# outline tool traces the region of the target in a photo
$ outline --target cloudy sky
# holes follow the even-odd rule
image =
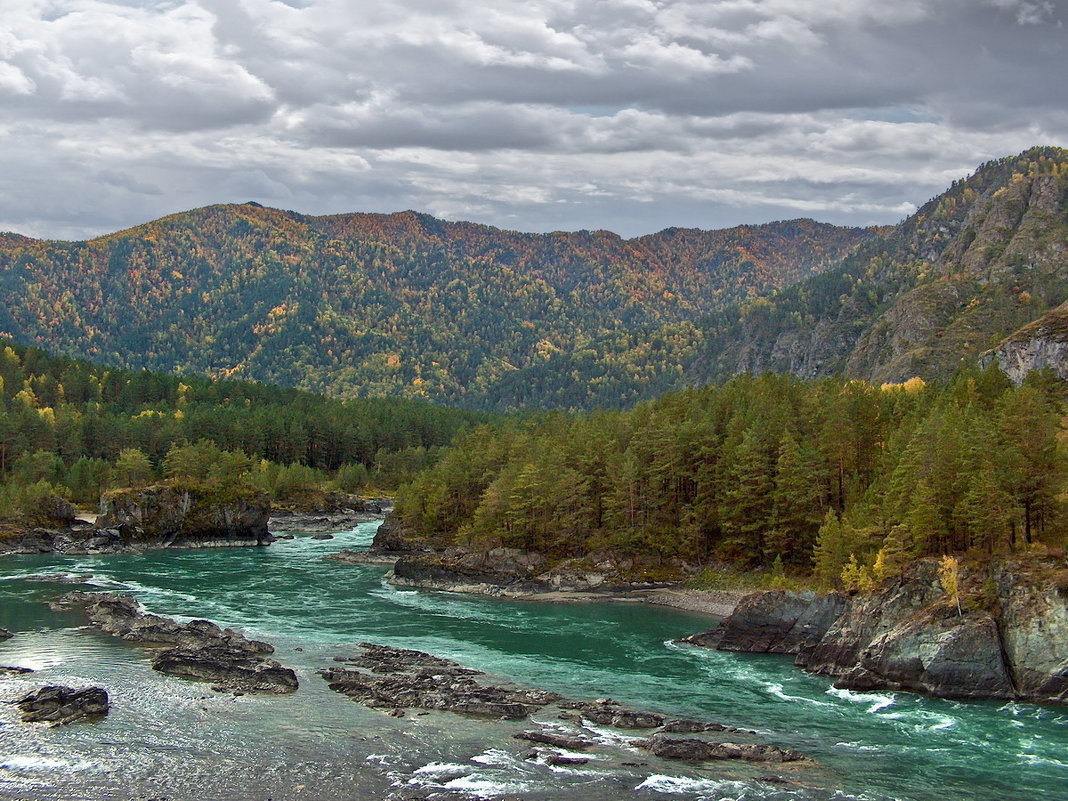
[[[1068,0],[492,0],[0,0],[0,229],[53,238],[83,238],[203,204],[250,201],[311,213],[413,209],[524,230],[606,228],[630,236],[674,225],[710,228],[803,216],[845,224],[893,223],[983,161],[1040,144],[1068,145]]]

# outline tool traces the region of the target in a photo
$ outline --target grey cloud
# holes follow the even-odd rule
[[[709,227],[804,214],[841,223],[891,222],[982,161],[1036,144],[1068,144],[1068,84],[1057,79],[1067,62],[1063,2],[1036,0],[504,0],[485,7],[457,0],[402,0],[354,3],[349,0],[125,0],[12,0],[0,13],[0,226],[53,237],[99,233],[184,207],[253,199],[310,213],[411,208],[530,230],[577,227],[608,228],[630,235],[673,224]]]

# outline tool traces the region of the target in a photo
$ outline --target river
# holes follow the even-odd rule
[[[378,524],[368,523],[324,541],[301,535],[263,548],[157,551],[139,555],[7,557],[0,561],[0,624],[17,634],[0,645],[0,665],[20,665],[38,671],[28,677],[0,678],[0,700],[9,700],[39,683],[101,684],[110,692],[114,708],[103,721],[50,728],[20,724],[14,706],[0,703],[0,798],[282,801],[398,798],[435,789],[445,798],[609,801],[626,798],[774,801],[1068,799],[1068,710],[1061,707],[995,702],[953,702],[900,693],[866,694],[834,690],[827,679],[803,674],[785,657],[723,653],[672,643],[673,638],[709,627],[708,617],[632,603],[558,604],[490,599],[393,588],[383,582],[384,567],[323,560],[329,552],[368,545]],[[641,708],[755,729],[765,742],[804,751],[816,765],[795,770],[719,763],[696,767],[660,762],[637,750],[630,765],[596,759],[582,767],[552,767],[522,759],[527,748],[510,737],[522,724],[465,720],[445,712],[392,718],[331,692],[317,673],[364,640],[428,651],[514,681],[588,699],[608,696]],[[275,644],[278,661],[297,669],[302,687],[287,697],[213,694],[206,685],[153,673],[144,649],[86,629],[80,614],[51,612],[46,602],[73,588],[133,593],[150,611],[183,619],[205,617]]]

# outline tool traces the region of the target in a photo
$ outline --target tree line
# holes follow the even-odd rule
[[[602,411],[579,416],[556,414],[477,427],[462,434],[437,463],[400,490],[396,507],[412,534],[436,544],[521,547],[569,558],[609,550],[697,564],[720,562],[746,569],[777,566],[815,575],[825,585],[857,584],[892,572],[914,557],[975,550],[1000,553],[1042,541],[1062,544],[1065,532],[1060,500],[1065,478],[1065,456],[1058,447],[1063,409],[1060,384],[1048,374],[1036,373],[1017,388],[996,368],[963,371],[942,386],[918,380],[880,386],[837,377],[808,381],[782,375],[741,376],[724,384],[672,393],[627,411]]]
[[[254,383],[105,368],[82,361],[53,356],[43,350],[0,341],[0,513],[32,508],[42,495],[57,493],[79,503],[93,506],[104,489],[139,485],[179,475],[216,482],[238,475],[282,498],[324,486],[353,493],[369,487],[392,489],[432,463],[442,448],[463,428],[492,419],[488,415],[402,399],[358,399],[342,401],[300,391]]]

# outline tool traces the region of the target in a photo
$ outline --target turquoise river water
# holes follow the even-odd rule
[[[633,603],[559,604],[510,601],[393,588],[383,581],[385,568],[322,560],[330,551],[368,545],[377,523],[368,523],[323,542],[304,535],[263,548],[212,549],[89,557],[23,556],[0,559],[0,624],[17,634],[0,645],[0,664],[34,668],[33,676],[0,679],[1,703],[40,683],[100,684],[112,694],[113,712],[101,721],[54,728],[20,724],[14,706],[0,704],[0,799],[139,799],[143,801],[399,799],[432,791],[442,798],[528,799],[597,801],[674,799],[986,801],[990,799],[1068,799],[1068,710],[1059,707],[995,702],[955,702],[902,694],[865,694],[834,690],[828,679],[804,674],[783,657],[723,653],[673,643],[672,639],[711,626],[707,617]],[[638,750],[627,763],[596,758],[582,767],[555,767],[523,760],[529,749],[509,736],[532,723],[470,721],[444,712],[392,718],[331,692],[316,672],[364,640],[430,651],[516,682],[586,699],[609,696],[637,707],[754,729],[763,741],[804,751],[815,764],[789,769],[715,763],[695,767],[659,761]],[[46,602],[73,588],[130,592],[152,612],[184,618],[205,617],[274,643],[278,660],[297,669],[302,687],[287,697],[214,694],[204,685],[154,673],[144,649],[87,629],[79,614],[51,612]],[[621,735],[604,730],[605,743]]]

